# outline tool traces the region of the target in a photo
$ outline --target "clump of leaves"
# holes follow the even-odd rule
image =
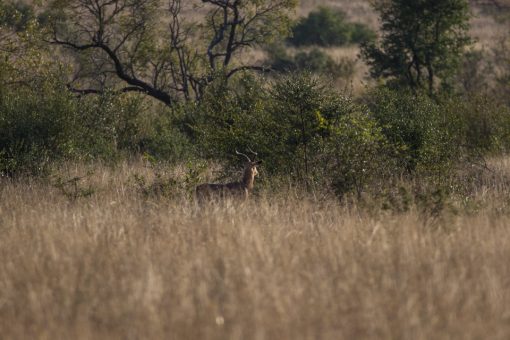
[[[451,80],[460,63],[465,46],[469,45],[471,41],[468,35],[470,14],[468,0],[446,0],[440,1],[432,0],[416,1],[390,0],[388,1],[374,1],[373,6],[380,16],[382,37],[380,43],[369,42],[362,45],[361,54],[369,66],[372,77],[388,79],[392,84],[410,88],[414,90],[425,89],[431,96],[440,88],[451,88]]]
[[[334,78],[350,79],[354,74],[356,61],[354,59],[344,58],[335,60],[325,52],[318,48],[314,48],[309,51],[299,51],[294,55],[290,55],[285,47],[281,45],[272,45],[268,50],[270,58],[271,69],[280,72],[310,72]]]
[[[306,18],[302,18],[293,29],[293,37],[288,40],[295,46],[306,46],[310,45],[327,46],[339,46],[349,44],[355,44],[375,40],[376,34],[368,27],[361,23],[352,23],[347,21],[346,14],[341,10],[336,10],[326,7],[320,7],[316,10],[311,12]]]

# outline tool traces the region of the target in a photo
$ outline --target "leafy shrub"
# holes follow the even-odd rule
[[[298,70],[304,70],[308,69],[309,71],[323,73],[334,71],[336,65],[332,58],[320,50],[315,48],[308,52],[298,52],[294,57],[296,65]]]
[[[270,124],[271,122],[265,111],[265,105],[268,99],[268,93],[259,79],[251,75],[246,74],[235,82],[232,87],[226,87],[221,84],[215,84],[208,89],[199,105],[195,107],[186,107],[186,113],[181,119],[178,125],[185,131],[196,144],[201,145],[201,154],[207,158],[212,158],[223,161],[239,162],[239,158],[235,155],[235,150],[245,150],[249,148],[261,150],[261,141],[265,139],[260,135],[263,131],[259,127],[264,124]]]
[[[485,51],[481,50],[471,50],[464,53],[461,62],[462,62],[461,66],[455,76],[454,83],[456,86],[458,92],[470,95],[477,93],[487,92],[489,83],[491,83],[490,78],[492,75],[489,59],[489,57]]]
[[[271,68],[276,71],[281,72],[301,72],[306,71],[322,75],[327,75],[336,78],[350,78],[354,75],[355,60],[344,58],[337,62],[321,50],[317,48],[313,48],[309,52],[303,51],[298,52],[294,56],[290,56],[282,46],[275,46],[268,50],[270,52]]]
[[[351,26],[351,37],[350,42],[356,44],[360,44],[369,41],[374,41],[377,37],[375,32],[367,26],[365,24],[359,23],[352,23]]]
[[[263,86],[262,82],[253,78],[241,82],[235,89],[218,91],[207,95],[200,107],[202,120],[195,121],[195,128],[199,137],[199,143],[209,155],[238,165],[240,160],[235,155],[235,150],[254,149],[264,161],[263,170],[273,178],[285,178],[307,184],[309,188],[324,186],[333,190],[340,195],[352,191],[361,192],[366,186],[383,173],[382,168],[389,169],[384,162],[392,160],[385,156],[390,145],[386,141],[376,121],[371,118],[366,108],[354,103],[351,99],[335,93],[331,86],[319,78],[306,73],[280,77],[269,86]]]
[[[297,66],[293,56],[289,54],[284,44],[273,44],[265,48],[269,56],[269,61],[270,67],[274,70],[278,72],[291,72],[296,70]]]
[[[51,162],[66,159],[93,159],[116,160],[125,152],[147,152],[153,157],[164,160],[177,160],[189,154],[190,145],[185,137],[173,127],[166,115],[162,113],[149,117],[149,110],[142,96],[118,95],[110,91],[102,95],[77,98],[60,83],[59,79],[50,77],[36,84],[32,87],[27,86],[14,91],[0,86],[0,173],[9,176],[24,174],[37,175],[43,173]]]
[[[385,88],[379,88],[370,94],[369,105],[374,117],[382,128],[383,133],[398,153],[397,157],[402,167],[409,173],[417,171],[432,174],[445,174],[458,159],[460,155],[459,117],[446,107],[439,104],[427,96],[404,91],[396,91]]]
[[[135,144],[131,144],[129,150],[145,154],[156,160],[168,162],[175,162],[194,157],[196,150],[196,145],[192,144],[189,138],[175,126],[175,121],[170,118],[167,112],[161,112],[146,122],[147,125],[144,129],[143,133],[139,132],[140,137]]]
[[[510,109],[506,106],[501,104],[489,97],[478,95],[473,95],[468,98],[450,98],[441,103],[459,121],[459,131],[458,129],[460,143],[464,150],[471,156],[476,155],[499,154],[510,150]]]
[[[123,111],[117,105],[118,98],[112,93],[106,93],[98,96],[94,96],[84,97],[76,101],[77,106],[74,114],[78,123],[75,138],[75,142],[80,150],[80,156],[91,159],[97,158],[114,159],[117,155],[117,148],[118,132],[117,126],[119,112]]]
[[[185,136],[175,127],[168,110],[148,101],[144,96],[129,94],[119,95],[112,92],[107,92],[102,95],[81,99],[82,107],[79,111],[79,118],[83,133],[79,138],[81,142],[82,153],[86,153],[91,158],[114,158],[119,156],[119,152],[136,153],[143,153],[156,160],[165,161],[176,161],[187,157],[193,153],[193,147]]]
[[[510,38],[508,33],[506,36],[502,37],[493,49],[494,61],[493,65],[492,65],[496,75],[496,82],[494,92],[496,98],[503,103],[509,107],[510,107]],[[507,20],[510,20],[510,11],[506,11]]]
[[[31,21],[35,19],[35,14],[33,8],[29,5],[22,2],[14,3],[7,2],[4,4],[0,4],[0,27],[5,26],[11,28],[16,31],[23,31],[27,28]]]
[[[351,104],[351,110],[332,123],[328,128],[330,135],[324,142],[324,164],[320,164],[325,169],[331,178],[331,186],[338,196],[353,191],[359,194],[369,185],[392,175],[395,167],[390,156],[394,153],[377,123],[369,114],[366,109]]]
[[[346,108],[343,98],[335,94],[320,78],[305,73],[296,75],[288,75],[276,80],[270,92],[270,99],[267,109],[273,122],[273,149],[277,144],[280,149],[278,154],[274,156],[274,164],[278,164],[284,169],[298,178],[309,180],[313,178],[315,170],[311,164],[315,164],[314,160],[319,153],[317,147],[321,138],[327,137],[327,129],[328,121],[333,121],[343,114]]]
[[[344,11],[335,11],[329,8],[321,7],[316,11],[312,11],[307,17],[300,20],[293,30],[293,37],[290,41],[297,46],[306,45],[335,46],[347,44],[350,40],[350,30],[345,20],[346,18]]]
[[[346,21],[346,16],[344,12],[340,10],[335,10],[325,7],[319,7],[316,11],[312,11],[306,18],[302,18],[293,29],[293,36],[289,41],[296,46],[310,45],[329,46],[339,46],[351,43],[359,43],[375,39],[375,33],[366,26],[360,23],[350,23]]]
[[[437,1],[433,0],[415,1],[389,0],[372,2],[373,7],[380,16],[381,41],[377,43],[369,42],[361,44],[361,55],[369,67],[371,76],[378,79],[385,79],[394,86],[398,86],[409,89],[427,91],[430,96],[438,93],[438,89],[452,89],[451,80],[457,69],[465,49],[471,42],[468,35],[470,15],[468,0],[447,0]]]
[[[40,95],[29,89],[21,88],[17,91],[2,91],[0,99],[0,173],[7,175],[13,175],[17,173],[29,173],[33,174],[42,172],[50,159],[55,159],[71,155],[75,152],[74,133],[77,106],[67,91],[49,85],[42,89],[44,94]]]

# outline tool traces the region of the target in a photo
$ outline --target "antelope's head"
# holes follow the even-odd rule
[[[257,167],[261,162],[260,160],[256,160],[252,161],[246,154],[241,153],[236,150],[236,154],[244,156],[247,160],[247,161],[244,168],[244,175],[245,179],[250,178],[252,179],[259,174]],[[257,153],[253,152],[251,149],[247,149],[256,156],[255,157],[257,156]]]
[[[257,169],[257,166],[262,162],[260,161],[249,161],[251,162],[247,162],[245,166],[245,172],[249,172],[253,177],[257,176],[259,173]]]

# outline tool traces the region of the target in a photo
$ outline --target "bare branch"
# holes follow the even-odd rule
[[[75,88],[70,85],[66,85],[69,91],[78,95],[78,97],[83,97],[81,96],[93,94],[98,95],[105,93],[105,91],[104,90],[92,89],[81,89]],[[140,88],[136,87],[125,87],[121,89],[113,92],[117,94],[131,92],[143,92]]]
[[[56,0],[50,0],[65,12],[65,16],[56,16],[52,26],[53,32],[50,42],[71,51],[77,63],[87,65],[86,72],[79,72],[76,76],[99,84],[98,88],[83,89],[84,93],[100,91],[102,87],[115,85],[114,80],[120,80],[129,88],[134,88],[171,106],[180,101],[200,100],[209,84],[219,78],[228,80],[240,71],[254,71],[265,72],[271,70],[257,65],[238,65],[237,55],[246,48],[251,48],[276,32],[286,19],[285,11],[291,7],[292,0],[261,0],[256,2],[239,0],[202,0],[202,8],[207,11],[207,21],[205,26],[183,22],[182,8],[189,3],[182,0],[169,0],[163,12],[160,0],[69,0],[64,7]]]

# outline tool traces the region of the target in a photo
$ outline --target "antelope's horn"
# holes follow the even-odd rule
[[[258,153],[253,151],[250,147],[248,147],[248,151],[253,154],[255,155],[256,158],[258,155]]]
[[[250,162],[252,162],[250,158],[245,154],[241,153],[236,150],[235,149],[236,154],[241,155],[245,157],[246,157],[246,159]]]

